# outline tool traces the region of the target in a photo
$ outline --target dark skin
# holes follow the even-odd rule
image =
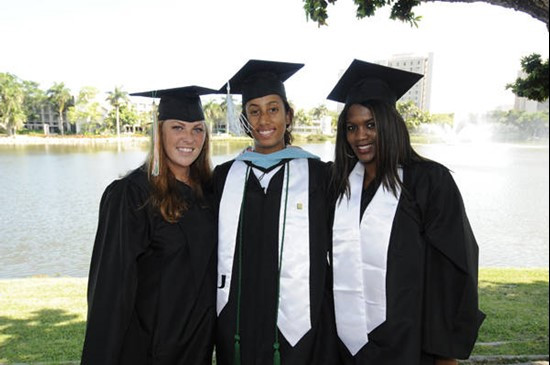
[[[377,139],[376,122],[372,112],[366,107],[359,104],[353,104],[349,109],[347,114],[346,129],[346,134],[347,142],[360,162],[364,165],[365,169],[364,187],[367,188],[376,176],[376,143]],[[439,358],[435,360],[434,365],[458,365],[458,361],[454,359],[449,359]]]
[[[362,105],[355,104],[350,107],[347,115],[346,130],[347,141],[356,156],[365,168],[365,174],[364,187],[367,188],[376,176],[376,140],[377,136],[376,127],[376,123],[370,110]]]
[[[247,118],[251,127],[251,132],[254,139],[254,148],[257,153],[268,154],[281,150],[285,148],[285,142],[284,138],[286,129],[291,122],[290,112],[285,112],[284,103],[281,97],[275,94],[271,94],[266,96],[253,99],[247,102],[245,109]]]

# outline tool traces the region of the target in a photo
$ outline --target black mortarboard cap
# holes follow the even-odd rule
[[[283,82],[285,81],[305,65],[304,64],[281,62],[258,60],[249,60],[229,81],[229,85],[231,94],[242,94],[242,104],[245,105],[249,100],[267,95],[276,94],[280,96],[286,101],[286,94]],[[220,92],[227,93],[227,83],[220,90]]]
[[[355,59],[342,76],[327,98],[331,100],[348,104],[360,103],[372,100],[379,100],[394,104],[411,88],[423,77],[423,75],[415,73]]]
[[[145,97],[160,98],[158,110],[159,115],[157,119],[161,120],[174,119],[190,122],[201,121],[205,119],[200,98],[200,95],[217,93],[217,90],[207,88],[198,86],[188,86],[176,88],[168,89],[134,93],[129,94],[132,96],[140,96]]]

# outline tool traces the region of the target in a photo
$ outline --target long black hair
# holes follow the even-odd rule
[[[409,133],[404,120],[394,106],[382,101],[370,101],[359,104],[370,110],[375,120],[377,137],[376,144],[376,175],[375,180],[376,184],[382,184],[397,197],[398,189],[403,187],[398,171],[399,166],[405,166],[415,161],[421,161],[426,160],[416,152],[411,145]],[[349,198],[350,194],[349,175],[358,161],[351,147],[347,141],[347,115],[351,104],[345,106],[338,119],[335,152],[335,159],[333,167],[331,181],[332,191],[336,199],[342,199],[345,195]]]

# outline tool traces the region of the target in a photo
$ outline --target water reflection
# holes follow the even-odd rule
[[[148,143],[122,144],[119,152],[117,145],[78,145],[0,146],[0,180],[4,189],[0,199],[0,278],[29,276],[36,274],[86,276],[96,227],[99,200],[104,189],[110,182],[143,163],[148,149]],[[481,266],[548,267],[548,210],[549,162],[548,147],[530,147],[499,144],[436,144],[415,146],[420,153],[443,163],[453,170],[455,179],[462,192],[470,220],[481,248]],[[212,148],[214,166],[232,158],[246,146],[246,142],[234,143],[215,141]],[[327,161],[333,158],[333,144],[328,142],[301,146]]]

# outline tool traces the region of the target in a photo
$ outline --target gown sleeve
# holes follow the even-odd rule
[[[467,217],[460,192],[448,169],[437,169],[436,177],[430,182],[431,190],[427,195],[426,207],[424,214],[423,235],[427,243],[423,332],[423,351],[428,354],[445,358],[468,359],[476,341],[479,329],[485,317],[478,307],[478,247]]]
[[[121,348],[133,311],[137,286],[137,258],[145,249],[149,240],[149,229],[150,223],[145,205],[148,194],[125,178],[109,185],[103,194],[100,205],[98,227],[93,250],[88,283],[88,312],[87,325],[81,365],[101,365],[118,364]]]

